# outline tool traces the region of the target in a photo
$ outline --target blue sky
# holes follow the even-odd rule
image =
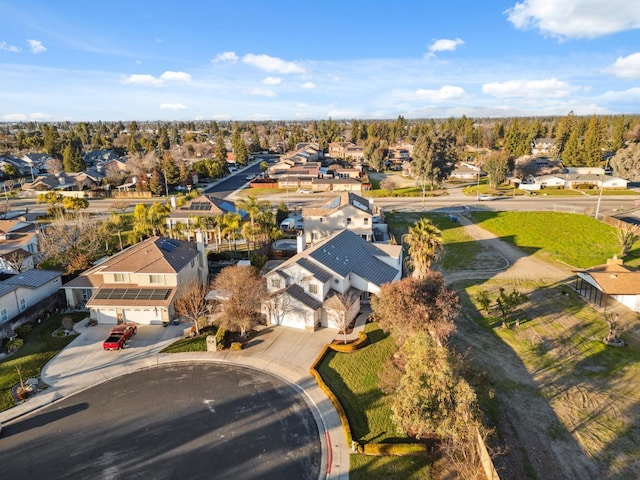
[[[630,0],[450,0],[446,2],[408,1],[378,2],[260,0],[164,2],[141,0],[99,2],[63,0],[0,0],[0,121],[227,120],[392,119],[402,115],[408,118],[546,115],[640,113],[640,9]]]

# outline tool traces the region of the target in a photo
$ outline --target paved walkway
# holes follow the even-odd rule
[[[87,327],[81,322],[75,326],[81,334],[47,364],[42,372],[41,377],[50,387],[21,404],[0,413],[0,422],[8,423],[39,408],[98,384],[138,370],[173,363],[214,362],[227,362],[246,367],[258,369],[280,377],[298,389],[309,404],[318,424],[321,435],[323,464],[320,478],[340,480],[348,479],[350,462],[349,458],[350,450],[338,415],[330,401],[309,373],[309,368],[325,345],[332,342],[336,335],[334,330],[322,329],[315,332],[307,332],[284,327],[264,327],[248,344],[243,351],[197,352],[173,354],[159,353],[162,349],[173,342],[182,335],[184,325],[162,327],[139,326],[137,335],[131,340],[127,348],[116,352],[102,350],[101,343],[111,328],[106,326]]]

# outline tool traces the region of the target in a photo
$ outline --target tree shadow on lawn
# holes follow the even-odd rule
[[[544,387],[532,374],[531,369],[522,359],[532,355],[540,355],[527,344],[520,344],[522,349],[515,350],[506,340],[519,346],[521,332],[533,328],[537,321],[534,317],[517,331],[507,330],[503,333],[493,328],[489,328],[476,309],[464,286],[457,289],[464,310],[456,321],[458,332],[452,336],[451,341],[458,351],[465,352],[474,367],[485,374],[491,391],[488,398],[493,397],[490,403],[481,405],[490,428],[495,428],[497,434],[490,441],[490,445],[504,452],[493,460],[503,480],[527,478],[563,478],[599,478],[603,467],[587,455],[577,440],[568,431],[545,395]],[[537,295],[554,295],[563,302],[567,298],[561,294],[561,287],[556,286],[549,289],[541,288]],[[474,282],[466,282],[467,287]]]

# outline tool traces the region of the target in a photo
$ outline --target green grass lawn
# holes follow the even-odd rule
[[[361,443],[405,443],[409,440],[406,435],[398,433],[391,419],[391,400],[378,388],[379,374],[386,360],[390,358],[397,349],[394,340],[382,331],[375,322],[364,327],[372,344],[352,353],[329,352],[318,367],[318,371],[326,383],[340,401],[348,417],[353,439]],[[405,478],[430,478],[430,461],[423,457],[366,457],[362,455],[351,455],[350,478],[360,479]]]
[[[555,212],[473,212],[472,217],[476,223],[530,254],[543,255],[578,268],[586,268],[604,263],[615,254],[619,253],[619,243],[616,237],[614,228],[585,215]],[[640,242],[637,242],[625,259],[625,263],[632,266],[640,265]]]
[[[421,218],[426,217],[442,231],[443,239],[445,246],[445,252],[441,260],[443,268],[450,270],[468,269],[474,259],[483,252],[481,246],[467,235],[464,229],[459,223],[450,221],[449,215],[428,213],[396,213],[387,213],[385,216],[391,231],[399,243],[403,235],[408,232],[408,228]]]
[[[56,337],[52,336],[53,332],[61,326],[61,319],[66,316],[70,317],[76,322],[86,318],[87,314],[83,313],[55,314],[47,321],[34,327],[26,336],[24,346],[15,353],[0,361],[0,411],[11,408],[14,404],[10,389],[20,381],[16,366],[21,369],[23,380],[32,377],[37,377],[46,363],[77,336]]]

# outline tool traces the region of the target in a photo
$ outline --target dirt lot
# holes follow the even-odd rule
[[[445,272],[445,277],[457,290],[466,308],[458,323],[458,331],[453,341],[458,348],[469,353],[470,360],[488,375],[498,407],[488,415],[495,421],[497,433],[492,443],[505,451],[494,459],[502,479],[640,479],[640,322],[636,314],[617,304],[608,307],[607,313],[620,313],[621,338],[629,345],[620,349],[604,346],[601,340],[608,332],[602,311],[584,302],[571,288],[575,275],[569,268],[558,264],[550,264],[536,257],[525,257],[517,250],[461,218],[468,234],[477,239],[485,240],[482,258],[494,255],[507,261],[509,266],[505,270],[484,271],[472,264],[469,271]],[[509,291],[514,287],[530,297],[518,315],[523,320],[517,329],[504,329],[490,319],[497,313],[491,311],[485,319],[471,307],[471,298],[479,287],[495,293],[501,285]]]

